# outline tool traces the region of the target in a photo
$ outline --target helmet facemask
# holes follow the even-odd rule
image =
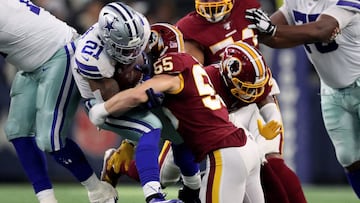
[[[216,2],[206,2],[203,0],[195,0],[195,4],[196,12],[200,15],[205,18],[210,22],[215,23],[220,21],[224,19],[227,14],[232,10],[233,6],[233,0],[224,0]]]

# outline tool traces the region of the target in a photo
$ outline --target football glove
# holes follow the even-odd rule
[[[127,172],[129,170],[129,166],[131,161],[132,161],[134,154],[134,145],[128,141],[127,140],[123,140],[120,146],[116,151],[116,152],[112,154],[107,163],[107,170],[111,170],[112,167],[115,173],[119,173],[122,166]]]
[[[263,124],[261,119],[258,119],[257,122],[259,133],[267,140],[271,140],[277,136],[278,134],[282,133],[282,124],[279,123],[279,122],[272,120],[264,125]]]
[[[146,93],[148,97],[148,101],[146,103],[146,108],[151,109],[151,108],[155,108],[161,106],[162,102],[163,102],[164,98],[165,97],[163,93],[159,92],[153,92],[155,91],[151,88],[150,88],[146,90]]]
[[[276,26],[273,24],[272,24],[270,19],[266,13],[260,9],[252,8],[254,9],[247,9],[245,13],[245,18],[249,20],[252,23],[248,25],[248,28],[260,30],[259,31],[264,34],[274,36],[276,31]]]
[[[154,74],[153,66],[150,59],[148,59],[145,64],[140,65],[138,64],[134,66],[134,68],[142,73],[143,73],[144,77],[143,76],[143,81],[145,81],[151,78]]]

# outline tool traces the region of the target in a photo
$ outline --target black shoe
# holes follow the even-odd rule
[[[200,198],[199,200],[199,195],[200,189],[194,190],[186,186],[185,186],[179,190],[178,194],[178,198],[184,202],[185,203],[201,203]]]

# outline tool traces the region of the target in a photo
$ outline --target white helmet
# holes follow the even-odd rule
[[[150,35],[150,26],[148,20],[141,14],[123,3],[119,2],[113,2],[106,5],[101,9],[98,22],[99,26],[99,32],[101,40],[104,42],[105,49],[108,54],[117,61],[124,64],[129,64],[133,62],[145,49]]]

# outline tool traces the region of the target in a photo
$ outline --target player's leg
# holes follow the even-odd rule
[[[279,153],[278,155],[272,156],[267,156],[267,164],[275,173],[276,177],[280,180],[282,184],[281,185],[284,190],[285,188],[286,196],[287,198],[290,203],[305,203],[307,202],[302,188],[301,183],[297,175],[286,165],[284,160]],[[272,202],[278,202],[280,201],[276,200]],[[281,190],[280,188],[279,191]]]
[[[162,187],[165,188],[176,183],[180,181],[181,172],[180,171],[179,167],[175,164],[174,160],[173,153],[171,146],[171,142],[167,140],[166,140],[163,145],[159,156],[160,174],[160,179]]]
[[[289,167],[287,167],[282,157],[283,144],[283,134],[280,134],[272,140],[265,140],[259,133],[257,125],[257,119],[263,119],[257,106],[249,106],[251,105],[242,108],[237,112],[235,112],[235,119],[241,120],[242,125],[247,127],[252,134],[255,135],[257,141],[260,146],[261,153],[266,154],[266,162],[263,162],[261,169],[261,180],[265,196],[266,202],[271,203],[284,203],[289,202],[298,203],[302,203],[306,202],[299,178],[297,176]],[[246,115],[247,120],[243,118]],[[271,120],[271,118],[267,118],[267,120]]]
[[[8,139],[14,146],[18,157],[23,168],[28,178],[32,184],[34,191],[40,202],[51,202],[49,203],[57,202],[54,193],[50,179],[47,172],[47,165],[44,152],[39,149],[36,143],[35,138],[34,126],[35,124],[34,120],[36,112],[36,108],[34,96],[37,90],[37,85],[35,81],[31,79],[28,73],[18,72],[13,81],[10,95],[11,97],[11,102],[7,121],[5,127],[5,132]]]
[[[159,148],[162,124],[160,120],[155,115],[149,111],[141,108],[135,108],[122,115],[123,116],[115,117],[109,116],[106,120],[104,125],[100,126],[103,129],[111,131],[116,133],[127,139],[137,142],[137,145],[135,151],[135,163],[139,176],[146,202],[161,202],[166,200],[161,188],[158,159],[158,157],[160,150]],[[85,102],[85,107],[89,110],[97,100],[89,100]],[[177,202],[177,200],[171,200],[169,201]]]
[[[170,140],[173,147],[170,147],[170,141],[165,141],[161,152],[159,156],[160,174],[160,180],[163,187],[167,187],[169,185],[178,182],[181,178],[183,186],[179,191],[178,198],[186,203],[191,203],[200,202],[199,197],[199,190],[201,181],[201,177],[199,171],[199,164],[195,163],[193,157],[191,153],[188,149],[184,148],[183,141],[181,137],[175,129],[173,124],[169,118],[165,115],[169,112],[161,108],[158,108],[150,110],[161,120],[163,126],[162,133],[162,140]]]
[[[168,185],[173,184],[179,181],[181,176],[183,187],[179,191],[178,198],[186,203],[191,203],[200,202],[199,197],[199,192],[201,181],[201,177],[199,171],[199,164],[195,163],[194,158],[192,154],[189,149],[187,149],[183,143],[183,139],[175,129],[173,124],[169,118],[165,114],[170,113],[161,108],[158,108],[150,110],[161,120],[163,126],[162,131],[162,139],[166,140],[163,145],[161,152],[159,156],[160,174],[160,180],[163,187],[167,187]],[[171,147],[169,142],[170,139],[172,147]]]
[[[299,179],[295,173],[288,167],[283,159],[282,155],[283,143],[283,134],[280,134],[272,140],[268,140],[260,139],[263,137],[258,137],[257,141],[265,154],[266,160],[261,169],[262,179],[262,183],[265,195],[266,201],[270,203],[288,202],[295,203],[306,203],[306,199]]]
[[[174,163],[172,151],[171,147],[171,143],[165,139],[170,139],[178,143],[182,142],[181,138],[173,127],[171,123],[160,108],[150,110],[161,120],[162,126],[162,140],[165,140],[158,159],[160,167],[160,176],[161,186],[164,188],[179,181],[180,179],[180,169]],[[126,171],[123,163],[116,172],[112,169],[104,170],[106,168],[103,167],[102,179],[107,181],[115,187],[115,186],[120,175],[126,175],[132,179],[136,181],[140,181],[136,165],[134,160],[131,160]],[[105,154],[104,161],[105,166],[108,159],[123,156],[121,152],[125,149],[125,154],[130,153],[127,152],[130,148],[128,143],[123,141],[123,142],[118,149],[109,149]],[[117,131],[119,128],[108,129],[110,130]],[[87,105],[91,105],[92,102],[87,102]],[[174,140],[174,135],[178,136]],[[139,139],[135,137],[134,139]],[[133,149],[130,150],[133,151]]]
[[[72,173],[73,176],[87,189],[90,202],[104,202],[111,199],[114,201],[117,197],[117,191],[112,188],[110,184],[102,182],[98,179],[91,166],[88,162],[84,154],[78,145],[68,137],[73,123],[80,99],[80,95],[77,88],[69,67],[70,55],[65,49],[60,50],[47,62],[43,66],[37,73],[37,79],[39,83],[37,94],[37,107],[38,111],[36,117],[36,128],[37,134],[36,139],[38,144],[41,149],[50,153],[57,163],[63,166]]]
[[[330,138],[334,146],[337,158],[340,164],[344,167],[346,176],[356,195],[360,198],[360,145],[358,141],[360,129],[359,119],[360,111],[358,105],[352,105],[359,102],[358,96],[360,93],[360,88],[358,87],[341,90],[333,90],[322,83],[322,93],[327,93],[321,95],[321,105],[324,123]]]
[[[199,193],[201,178],[198,164],[194,162],[194,159],[189,151],[184,151],[182,147],[175,147],[178,159],[177,161],[178,167],[175,163],[173,153],[173,149],[171,146],[171,142],[166,140],[164,143],[158,159],[160,167],[160,180],[162,188],[169,186],[178,182],[181,175],[184,187],[179,190],[179,199],[187,203],[191,203],[200,202],[199,197]],[[128,169],[125,169],[125,160],[131,160],[127,158],[121,158],[130,152],[127,151],[132,151],[134,146],[128,143],[124,140],[121,145],[117,150],[113,149],[108,150],[113,153],[105,156],[103,169],[110,164],[105,161],[110,159],[123,160],[121,164],[118,160],[118,163],[113,162],[110,166],[113,166],[107,172],[103,171],[102,179],[107,181],[115,187],[120,174],[122,175],[126,175],[135,180],[140,182],[135,162],[132,159],[128,165]],[[119,165],[119,172],[114,169],[116,164]],[[183,169],[180,171],[179,165]]]
[[[295,172],[287,166],[283,158],[284,133],[280,133],[275,139],[271,140],[267,140],[265,145],[265,150],[267,163],[272,169],[275,173],[276,177],[281,181],[282,185],[278,185],[279,189],[278,195],[282,196],[281,188],[284,188],[286,192],[286,196],[283,196],[284,200],[287,199],[292,203],[305,203],[307,202],[299,179]],[[276,95],[281,93],[274,78],[275,84],[277,88],[275,88],[275,92],[272,91],[274,100],[277,108],[276,108],[278,112],[277,116],[267,112],[266,108],[269,108],[269,104],[264,106],[260,110],[262,116],[268,121],[272,119],[274,120],[278,120],[282,121],[279,104]],[[278,203],[279,200],[275,201]]]
[[[179,191],[178,198],[186,203],[200,203],[199,195],[201,183],[200,167],[199,164],[195,162],[195,158],[189,148],[183,143],[181,144],[172,144],[173,161],[176,165],[180,169],[182,182],[184,186]]]
[[[276,174],[278,172],[273,170],[268,162],[261,164],[261,168],[260,172],[262,187],[264,192],[265,198],[267,203],[290,203],[287,197],[286,190],[283,186],[281,182],[281,181]]]
[[[264,202],[264,198],[260,180],[260,157],[257,144],[249,138],[247,142],[243,147],[233,147],[225,148],[211,152],[207,157],[205,174],[202,179],[200,194],[201,202],[217,202],[221,203],[232,202],[237,202],[260,203]]]
[[[258,106],[254,103],[247,106],[241,108],[229,114],[230,121],[234,123],[238,127],[243,127],[247,129],[256,139],[258,143],[264,160],[265,160],[265,151],[268,151],[267,146],[274,146],[276,147],[272,147],[277,151],[279,151],[279,143],[275,141],[270,141],[275,144],[273,145],[265,140],[259,133],[257,124],[257,120],[262,118],[259,111]],[[276,174],[266,162],[263,162],[261,169],[261,181],[263,189],[265,196],[266,202],[270,203],[275,202],[279,203],[280,202],[284,203],[288,202],[287,194],[281,182]]]

